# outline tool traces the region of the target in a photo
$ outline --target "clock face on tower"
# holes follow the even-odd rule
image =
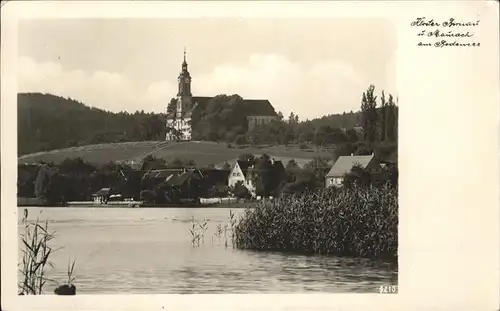
[[[185,78],[185,83],[190,83],[190,79],[189,78]]]

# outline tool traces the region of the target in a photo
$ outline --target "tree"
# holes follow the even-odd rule
[[[174,98],[172,98],[167,106],[167,114],[170,114],[175,120],[176,115],[175,113],[177,109],[177,100]]]
[[[46,199],[48,196],[50,183],[51,173],[50,168],[46,165],[42,165],[38,171],[38,175],[35,182],[35,187],[34,191],[35,197],[43,199]]]
[[[389,165],[388,165],[386,169],[385,169],[388,182],[390,183],[388,184],[394,188],[397,188],[398,186],[398,168],[397,164],[391,164]]]
[[[280,110],[277,114],[277,117],[279,121],[281,121],[285,118],[284,117],[281,111]]]
[[[362,98],[362,103],[361,107],[363,127],[364,137],[365,140],[371,143],[375,142],[377,135],[377,118],[376,97],[374,94],[375,87],[372,85],[370,85],[367,91],[363,93]]]
[[[311,172],[315,177],[315,179],[318,184],[316,188],[320,188],[324,186],[324,179],[330,168],[328,164],[328,160],[324,158],[319,157],[315,157],[313,160],[305,164],[304,167],[305,170]]]
[[[291,194],[299,194],[310,193],[322,188],[323,181],[318,179],[316,175],[311,171],[304,169],[297,168],[291,171],[287,181],[282,190],[282,194],[288,195]]]
[[[348,141],[353,142],[359,141],[358,140],[358,134],[355,129],[351,128],[346,131],[346,134]]]
[[[251,194],[248,189],[244,186],[242,181],[238,181],[233,187],[232,191],[234,195],[238,198],[243,199],[247,199],[251,198]]]
[[[243,145],[248,144],[248,141],[246,135],[241,134],[237,136],[236,137],[234,141],[235,144],[239,145]]]
[[[296,168],[298,168],[298,164],[297,163],[294,159],[290,159],[287,164],[286,169],[288,170]]]
[[[143,159],[142,164],[141,170],[144,171],[162,169],[166,168],[166,161],[162,158],[158,158],[151,155],[148,155]]]
[[[253,162],[255,161],[255,156],[253,154],[247,153],[243,153],[238,156],[238,160],[242,161],[246,161]]]
[[[46,166],[48,165],[43,165],[39,170],[37,178],[35,182],[35,197],[39,198],[43,200],[48,204],[56,204],[60,203],[65,200],[64,195],[67,190],[67,185],[68,179],[64,176],[60,175],[57,168]]]
[[[230,189],[229,188],[227,185],[213,185],[208,191],[208,196],[212,198],[217,197],[227,197]]]
[[[386,130],[387,136],[386,136],[389,141],[397,141],[398,119],[397,111],[397,107],[394,102],[393,96],[389,94],[389,98],[387,103],[386,124]]]
[[[177,157],[176,157],[169,161],[169,165],[175,167],[192,167],[196,165],[195,161],[192,159],[184,159]]]
[[[369,144],[365,142],[359,141],[361,142],[357,142],[354,147],[355,148],[354,155],[370,155],[374,152],[372,146]]]
[[[170,187],[166,183],[162,182],[155,186],[153,190],[154,198],[154,203],[159,204],[163,204],[168,203],[169,199],[167,193]]]
[[[273,182],[273,165],[270,158],[268,154],[264,154],[259,158],[257,159],[254,168],[252,176],[253,181],[256,186],[256,195],[264,197],[269,197],[276,186]]]
[[[225,170],[230,170],[231,168],[231,166],[226,160],[222,166],[222,169]]]
[[[381,98],[380,119],[380,141],[382,141],[386,140],[387,136],[387,127],[388,117],[387,112],[388,105],[385,98],[385,94],[383,90],[382,92]]]
[[[307,131],[301,131],[298,137],[298,142],[301,143],[307,143],[313,141],[314,137],[314,133],[315,132],[306,130]]]
[[[355,147],[353,143],[348,142],[346,143],[342,143],[335,146],[335,153],[334,151],[335,156],[334,160],[336,160],[341,156],[349,156],[355,152]]]
[[[344,187],[349,188],[355,185],[363,187],[367,186],[371,184],[372,180],[371,174],[361,166],[359,164],[355,164],[349,172],[348,172],[344,175],[343,184]]]

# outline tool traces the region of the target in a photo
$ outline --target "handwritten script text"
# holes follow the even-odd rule
[[[417,46],[424,47],[435,47],[439,48],[448,47],[480,47],[480,42],[474,41],[473,37],[475,34],[474,30],[478,27],[480,20],[464,21],[459,21],[454,18],[450,18],[442,21],[438,21],[424,17],[418,17],[415,21],[411,22],[410,26],[418,28],[417,36],[421,39],[417,42]],[[428,40],[424,40],[427,36]]]

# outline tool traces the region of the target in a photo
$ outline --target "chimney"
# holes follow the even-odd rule
[[[274,164],[275,159],[273,157],[271,160],[271,164],[275,165]]]

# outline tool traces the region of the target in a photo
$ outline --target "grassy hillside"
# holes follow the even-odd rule
[[[249,153],[256,155],[265,153],[278,160],[286,162],[291,159],[294,159],[301,165],[316,157],[332,158],[333,153],[324,149],[320,150],[312,149],[300,149],[296,146],[241,147],[235,146],[228,149],[228,144],[224,143],[206,142],[188,142],[170,143],[163,141],[148,141],[146,142],[130,142],[81,146],[45,152],[40,152],[19,157],[19,163],[30,163],[44,161],[58,163],[62,161],[66,158],[80,157],[89,162],[97,164],[102,164],[111,161],[139,161],[149,154],[154,156],[163,158],[167,161],[177,157],[187,159],[191,159],[195,161],[197,165],[202,166],[222,164],[226,161],[230,161],[237,158],[240,154]]]

